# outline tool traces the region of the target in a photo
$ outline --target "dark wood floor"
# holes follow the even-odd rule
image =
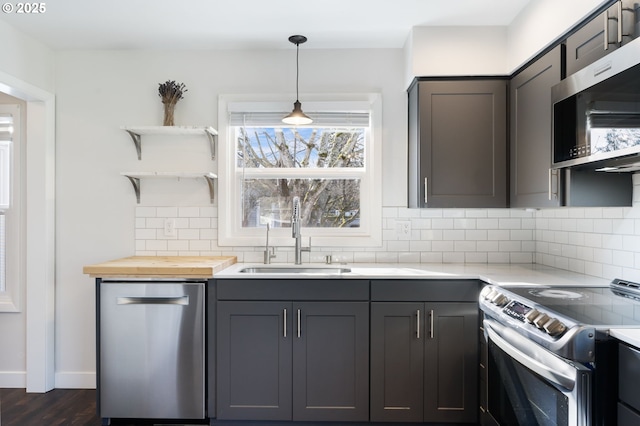
[[[101,421],[98,417],[96,411],[96,390],[72,390],[56,389],[46,393],[26,393],[25,389],[0,389],[0,426],[39,426],[43,425],[54,426],[90,426],[96,426],[101,425]]]
[[[0,389],[0,426],[99,426],[103,423],[96,412],[96,390],[75,390],[55,389],[46,393],[26,393],[25,389]],[[114,420],[110,423],[115,426],[149,426],[155,423],[147,421]]]

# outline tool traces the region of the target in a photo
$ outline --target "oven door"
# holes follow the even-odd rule
[[[555,355],[511,329],[488,317],[483,321],[488,348],[487,383],[487,407],[490,421],[498,425],[531,426],[586,426],[591,424],[591,370],[582,365],[573,363]]]

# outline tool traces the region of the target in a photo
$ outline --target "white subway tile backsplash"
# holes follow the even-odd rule
[[[349,248],[341,247],[312,247],[312,254],[304,253],[304,262],[322,263],[326,255],[331,254],[335,262],[378,263],[536,263],[607,278],[620,277],[640,281],[640,202],[634,208],[561,208],[536,210],[514,209],[409,209],[401,207],[383,207],[382,245],[378,247]],[[216,206],[145,206],[135,208],[135,250],[137,255],[233,255],[246,262],[262,262],[262,247],[219,247],[217,238],[218,210]],[[278,247],[275,262],[293,262],[293,249]],[[411,231],[409,236],[399,237],[396,231],[397,220],[410,221]],[[178,236],[168,237],[164,235],[165,219],[174,219]],[[640,179],[634,177],[638,188]]]
[[[443,263],[443,254],[440,252],[424,252],[420,254],[420,262],[423,263]]]
[[[157,209],[156,216],[162,218],[170,218],[177,217],[178,215],[178,208],[176,207],[158,207]]]
[[[156,217],[156,213],[157,209],[154,207],[136,207],[135,209],[135,213],[136,217],[144,218],[149,217]]]
[[[200,217],[196,218],[190,218],[189,221],[189,228],[194,229],[207,228],[211,228],[211,219],[209,218],[203,218]]]
[[[446,240],[452,240],[454,241],[465,240],[465,231],[463,230],[444,230],[443,233],[443,239]]]
[[[465,261],[465,257],[464,253],[443,252],[443,263],[464,263]]]
[[[182,217],[200,217],[200,207],[179,207],[177,216]]]

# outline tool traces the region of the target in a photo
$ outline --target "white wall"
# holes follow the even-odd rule
[[[53,274],[40,279],[54,268],[48,261],[53,259],[53,245],[47,243],[53,234],[53,171],[45,161],[51,158],[53,143],[53,100],[55,56],[53,52],[42,44],[17,31],[0,20],[0,91],[30,102],[22,103],[22,111],[27,113],[22,120],[23,128],[28,130],[22,133],[22,142],[27,146],[23,153],[26,158],[24,174],[28,176],[23,183],[24,192],[26,233],[24,249],[26,253],[38,253],[30,257],[31,261],[38,266],[22,276],[22,311],[18,313],[0,313],[0,386],[21,387],[42,391],[53,382],[53,367],[50,375],[46,370],[51,363],[47,362],[48,350],[53,347],[53,335],[52,319],[48,315],[53,315]],[[29,179],[29,168],[38,168],[37,179]],[[50,180],[51,188],[46,187],[46,182],[38,180],[38,176]],[[32,277],[36,283],[31,290],[26,284]],[[33,339],[49,331],[51,335],[37,340]],[[30,289],[36,297],[28,298]],[[30,232],[37,228],[40,232]],[[37,113],[44,109],[44,114]]]
[[[405,46],[408,50],[405,83],[407,88],[414,76],[457,76],[480,75],[505,75],[507,67],[507,28],[498,26],[488,27],[414,27]]]
[[[0,20],[0,47],[2,50],[0,57],[0,72],[47,91],[54,92],[55,81],[54,67],[55,57],[54,52],[42,44],[19,32],[6,23]],[[6,92],[9,88],[2,85],[2,81],[0,81],[0,91]]]
[[[529,3],[511,24],[508,28],[508,73],[510,73],[542,51],[570,28],[582,20],[608,0],[534,0]]]

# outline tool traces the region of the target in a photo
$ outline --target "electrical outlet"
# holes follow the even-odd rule
[[[405,220],[407,221],[396,221],[396,236],[399,238],[406,239],[410,238],[411,232],[411,221]]]
[[[177,233],[175,219],[171,218],[167,218],[164,222],[164,236],[169,237],[176,237]]]

